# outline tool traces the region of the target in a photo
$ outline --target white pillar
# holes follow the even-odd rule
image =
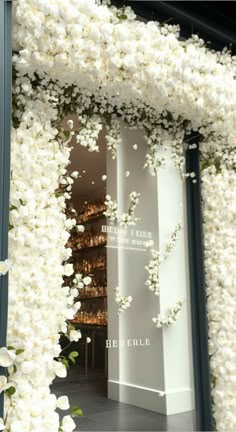
[[[112,161],[109,153],[107,158],[108,192],[112,198],[118,200],[120,212],[127,211],[129,203],[128,195],[134,190],[141,193],[140,202],[136,209],[136,215],[142,219],[135,226],[128,228],[125,235],[128,240],[124,248],[117,249],[110,247],[116,245],[109,235],[108,238],[108,338],[113,345],[108,350],[108,397],[120,401],[165,414],[172,414],[193,409],[193,394],[190,326],[187,245],[185,236],[186,226],[181,234],[175,249],[166,262],[160,266],[160,297],[156,297],[145,285],[148,275],[145,267],[151,258],[151,254],[140,242],[146,241],[151,235],[154,242],[154,247],[162,251],[177,222],[185,224],[184,187],[174,167],[170,166],[160,171],[156,177],[151,176],[143,167],[145,160],[146,147],[142,130],[132,130],[122,127],[122,144],[119,150],[117,161]],[[184,298],[185,304],[174,327],[163,329],[156,329],[151,319],[158,313],[166,314],[168,308],[180,298]],[[133,299],[131,307],[118,316],[114,290],[117,284],[124,296],[132,295]],[[164,397],[159,397],[159,392],[166,392]],[[122,341],[123,346],[119,348],[117,341]],[[132,149],[134,144],[138,146],[137,150]],[[130,172],[129,176],[124,175],[126,171]]]

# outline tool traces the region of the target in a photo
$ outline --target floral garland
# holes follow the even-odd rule
[[[160,291],[159,280],[159,269],[161,264],[168,258],[175,246],[177,240],[177,236],[178,232],[182,229],[180,222],[175,227],[171,235],[171,236],[170,240],[166,243],[164,252],[162,257],[160,251],[153,249],[151,251],[152,258],[149,263],[145,268],[148,272],[148,278],[145,283],[145,284],[151,292],[152,292],[157,296],[159,296]]]
[[[115,290],[115,298],[116,304],[117,302],[119,307],[118,310],[118,314],[125,311],[125,310],[131,306],[132,300],[133,300],[131,296],[128,296],[122,297],[120,293],[119,287],[118,286]]]
[[[159,328],[171,326],[176,322],[180,311],[182,308],[184,302],[182,301],[184,300],[178,300],[175,305],[171,306],[169,309],[167,316],[164,316],[160,314],[157,315],[157,317],[153,317],[152,320],[156,327]]]
[[[165,109],[179,116],[192,121],[195,127],[208,125],[210,131],[233,130],[235,123],[236,86],[235,79],[235,60],[226,50],[221,53],[214,52],[206,48],[203,41],[195,35],[186,41],[179,39],[179,26],[161,25],[157,22],[139,22],[130,8],[125,8],[122,12],[114,7],[98,4],[93,0],[68,0],[66,5],[58,0],[48,3],[37,0],[16,0],[16,23],[14,31],[14,38],[21,51],[21,66],[32,73],[36,71],[45,71],[53,78],[66,83],[81,83],[81,87],[89,89],[94,93],[100,92],[104,95],[116,95],[116,106],[118,100],[140,101],[160,112]]]
[[[125,213],[120,216],[118,214],[118,205],[116,201],[113,201],[109,195],[106,196],[106,199],[105,204],[107,208],[104,214],[108,219],[116,223],[122,227],[132,226],[136,224],[136,222],[140,220],[140,218],[135,217],[135,209],[139,201],[140,194],[134,191],[130,193],[129,197],[131,202],[127,213]]]

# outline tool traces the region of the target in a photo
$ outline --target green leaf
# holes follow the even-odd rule
[[[77,406],[73,406],[71,410],[71,413],[73,417],[79,417],[83,416],[83,411]]]
[[[17,349],[15,353],[17,354],[15,355],[19,355],[23,353],[24,351],[24,349]]]
[[[72,351],[69,355],[69,358],[72,358],[70,357],[75,358],[79,356],[79,353],[76,351]]]
[[[8,227],[8,231],[12,230],[14,227],[13,225],[9,224]]]
[[[22,199],[19,199],[20,204],[23,206],[25,206],[26,205]]]
[[[64,195],[63,194],[62,192],[56,192],[55,195],[56,198],[58,198]]]
[[[67,359],[65,358],[61,358],[60,360],[62,364],[64,364],[66,368],[69,368],[69,363]]]
[[[127,18],[128,17],[124,14],[120,14],[122,15],[118,15],[118,18],[121,20],[126,20]]]
[[[17,207],[15,205],[11,205],[9,209],[10,211],[15,210],[17,210]]]
[[[16,391],[15,387],[12,386],[10,387],[9,388],[5,390],[6,395],[10,398],[11,398],[11,397],[15,392]]]
[[[10,350],[14,350],[16,349],[12,346],[7,346],[7,349]]]
[[[13,365],[13,372],[16,373],[17,372],[17,368],[16,365]]]
[[[68,324],[68,331],[71,331],[76,329],[76,328],[73,324],[69,323]]]

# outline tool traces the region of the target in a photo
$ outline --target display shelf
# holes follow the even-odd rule
[[[75,325],[79,325],[81,329],[82,328],[96,328],[96,329],[100,327],[104,329],[107,327],[107,323],[103,324],[95,323],[80,323],[80,322],[75,320],[71,320],[71,322]]]
[[[102,268],[98,267],[93,269],[92,269],[90,273],[96,271],[106,271],[107,269],[107,267]]]
[[[94,299],[107,298],[107,295],[103,294],[105,295],[92,296],[88,297],[90,296],[84,296],[82,297],[78,296],[78,301],[86,300],[90,299],[88,300]]]
[[[85,221],[80,220],[79,219],[78,224],[82,224],[82,225],[96,222],[102,219],[105,219],[106,217],[103,213],[102,211],[102,213],[98,213],[84,220]]]
[[[79,252],[85,252],[90,250],[103,248],[106,247],[106,243],[105,242],[94,246],[88,246],[80,248],[76,248],[76,250],[74,251]]]

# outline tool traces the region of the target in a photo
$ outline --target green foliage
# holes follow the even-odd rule
[[[76,360],[75,360],[79,355],[80,354],[76,351],[72,351],[68,356],[68,358],[74,365],[76,362]]]
[[[19,355],[23,353],[24,351],[24,349],[18,349],[15,351],[16,355]]]
[[[72,417],[79,417],[83,416],[83,411],[77,406],[73,406],[71,410],[71,413]]]
[[[10,399],[11,397],[16,391],[15,387],[12,386],[10,387],[9,388],[5,390],[5,393]]]

